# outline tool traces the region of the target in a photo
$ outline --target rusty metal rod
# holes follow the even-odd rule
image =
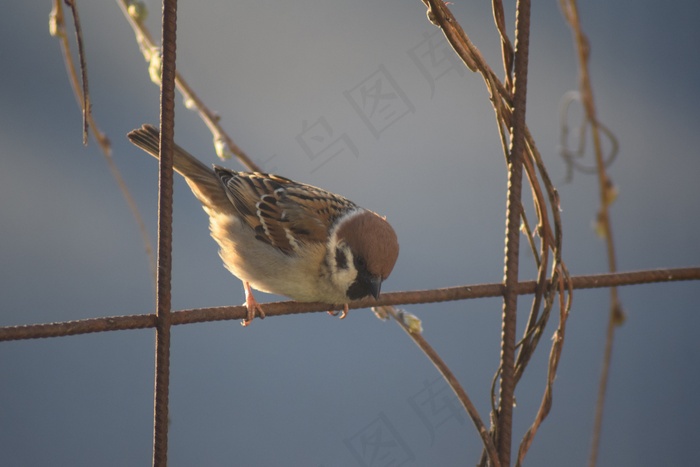
[[[172,318],[171,311],[172,234],[173,214],[173,163],[174,141],[176,45],[177,13],[177,0],[163,0],[162,23],[162,70],[160,96],[159,189],[158,210],[158,246],[156,324],[153,452],[152,463],[154,467],[167,467],[168,448],[170,355]]]
[[[0,341],[7,341],[56,337],[101,332],[151,328],[155,327],[156,319],[155,314],[141,314],[106,317],[51,323],[0,327]],[[382,305],[405,305],[441,302],[503,296],[504,288],[503,283],[492,283],[458,286],[438,289],[383,293],[378,300],[366,299],[350,303],[349,308],[356,309]],[[571,277],[572,289],[588,289],[656,283],[695,280],[700,280],[700,267],[672,268],[576,276]],[[239,320],[246,317],[246,306],[223,306],[181,310],[172,313],[172,324],[177,325],[226,320]],[[285,301],[263,304],[267,317],[335,310],[342,310],[342,306],[331,306],[326,304]],[[536,281],[524,281],[516,284],[514,288],[519,296],[535,293]]]

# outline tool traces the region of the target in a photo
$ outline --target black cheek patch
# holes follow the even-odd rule
[[[337,268],[342,269],[348,269],[347,258],[345,254],[340,248],[336,248],[335,258],[336,266]]]

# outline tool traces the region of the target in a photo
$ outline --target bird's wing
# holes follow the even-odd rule
[[[313,186],[295,182],[286,178],[270,174],[237,172],[216,166],[214,171],[224,184],[229,199],[240,215],[244,223],[255,231],[257,239],[273,246],[287,254],[294,254],[304,243],[327,243],[329,229],[339,217],[351,210],[358,209],[355,204],[343,197]]]

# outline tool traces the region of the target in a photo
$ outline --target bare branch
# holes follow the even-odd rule
[[[610,131],[598,122],[591,83],[588,62],[590,51],[589,42],[581,27],[576,0],[561,0],[560,3],[563,14],[571,29],[577,52],[579,65],[580,96],[585,112],[586,126],[590,125],[598,177],[600,206],[597,216],[596,229],[605,241],[608,261],[608,270],[613,273],[617,270],[616,257],[609,208],[615,197],[615,190],[612,182],[606,171],[606,162],[603,154],[601,133],[611,137],[616,147],[616,140]],[[612,355],[612,350],[615,332],[615,328],[624,322],[624,313],[618,296],[617,289],[613,286],[610,290],[610,305],[603,364],[599,385],[596,407],[596,412],[593,431],[593,438],[589,460],[589,467],[595,467],[597,461],[606,391]],[[613,148],[613,154],[617,153],[617,147]],[[582,130],[582,137],[586,133]]]
[[[180,73],[176,71],[175,84],[184,97],[188,105],[196,110],[213,135],[215,149],[218,157],[222,159],[228,159],[232,153],[250,171],[261,171],[260,167],[240,148],[235,144],[233,140],[219,124],[220,117],[207,107],[185,80]],[[116,0],[135,33],[137,42],[145,59],[151,67],[156,66],[155,75],[159,78],[160,52],[147,28],[142,24],[143,14],[136,9],[132,8],[127,0]]]
[[[50,33],[59,39],[67,73],[78,104],[83,110],[83,114],[105,158],[106,163],[122,194],[137,224],[150,265],[152,276],[155,284],[156,263],[151,241],[142,216],[118,168],[112,159],[111,144],[107,136],[98,127],[93,117],[90,106],[84,106],[89,102],[89,98],[85,99],[83,91],[72,56],[69,43],[65,31],[65,24],[61,0],[54,0],[53,8],[50,14]],[[83,68],[85,75],[84,83],[87,90],[86,68]],[[81,60],[85,59],[81,55]]]
[[[465,410],[472,420],[479,434],[490,461],[494,467],[500,467],[500,463],[497,450],[489,431],[483,422],[476,408],[459,382],[447,365],[422,335],[420,332],[416,332],[403,318],[403,313],[391,306],[385,306],[381,309],[391,316],[431,361],[442,375],[457,396]]]

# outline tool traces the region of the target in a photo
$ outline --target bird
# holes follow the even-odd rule
[[[243,282],[247,315],[241,324],[248,326],[256,316],[264,318],[264,310],[254,297],[252,289],[288,297],[298,302],[318,302],[343,306],[341,318],[347,316],[348,302],[370,296],[379,298],[382,284],[390,275],[398,258],[399,246],[396,233],[385,217],[359,206],[345,197],[320,188],[268,173],[236,171],[216,165],[211,168],[176,144],[173,153],[173,167],[185,180],[209,217],[210,234],[219,246],[219,254],[226,268]],[[159,130],[146,123],[126,135],[132,143],[152,156],[159,158]]]

